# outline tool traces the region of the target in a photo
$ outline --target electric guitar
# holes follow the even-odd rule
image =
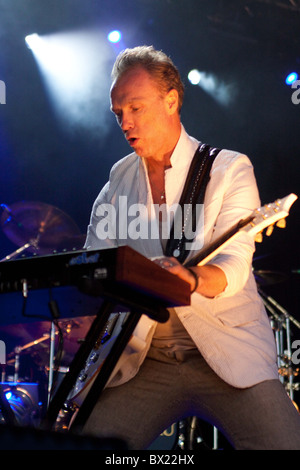
[[[285,218],[288,216],[290,208],[298,197],[292,193],[284,198],[265,205],[257,209],[248,217],[240,221],[226,232],[219,238],[199,252],[200,253],[184,266],[189,266],[204,265],[221,251],[226,246],[242,234],[245,233],[254,238],[257,242],[261,241],[262,232],[266,229],[266,235],[270,236],[273,230],[275,224],[280,228],[285,228]],[[106,325],[88,358],[84,368],[79,375],[75,384],[68,397],[67,402],[80,406],[82,403],[102,365],[110,351],[122,328],[128,316],[128,312],[117,312],[111,314]]]

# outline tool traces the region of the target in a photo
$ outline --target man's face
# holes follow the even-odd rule
[[[114,113],[121,128],[129,144],[140,157],[160,159],[174,148],[174,143],[178,138],[178,130],[179,116],[177,111],[178,103],[178,95],[176,91],[172,90],[168,93],[163,95],[155,82],[148,73],[142,67],[137,67],[127,72],[112,86],[111,93],[111,108]]]

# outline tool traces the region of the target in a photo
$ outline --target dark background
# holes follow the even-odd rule
[[[20,201],[39,201],[57,207],[72,218],[84,235],[89,219],[92,203],[108,177],[109,170],[113,163],[128,153],[129,149],[109,110],[110,70],[118,50],[104,39],[111,29],[120,29],[123,33],[123,46],[130,47],[143,44],[152,44],[168,53],[177,65],[186,84],[186,93],[182,120],[188,132],[203,141],[217,146],[238,150],[249,155],[254,165],[262,202],[267,203],[292,192],[299,194],[299,167],[300,147],[299,138],[300,106],[292,103],[292,89],[285,84],[286,74],[294,70],[300,72],[300,2],[296,0],[267,1],[259,0],[41,0],[0,0],[0,79],[6,83],[6,104],[0,106],[0,203],[10,205]],[[32,52],[26,46],[24,39],[26,35],[36,32],[43,36],[77,31],[93,31],[100,35],[91,47],[101,60],[96,76],[95,89],[81,102],[77,118],[70,121],[67,114],[62,116],[56,111]],[[283,282],[262,288],[272,296],[294,317],[300,321],[300,306],[299,297],[300,275],[292,271],[300,269],[300,260],[298,243],[300,206],[298,200],[291,209],[285,230],[276,229],[273,235],[258,246],[253,265],[255,270],[278,271],[285,276]],[[187,73],[193,68],[212,73],[232,87],[235,99],[227,106],[220,105],[199,87],[188,84]],[[0,259],[18,248],[0,229]],[[88,69],[82,87],[89,83]],[[82,68],[78,53],[78,68]],[[300,336],[297,328],[294,336]]]

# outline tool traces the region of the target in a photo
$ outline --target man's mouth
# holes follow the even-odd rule
[[[129,137],[131,138],[127,138],[127,140],[130,146],[134,146],[134,145],[137,141],[138,139],[134,137]]]

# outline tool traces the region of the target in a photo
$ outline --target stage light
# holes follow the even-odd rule
[[[292,85],[298,78],[298,74],[295,72],[291,72],[293,73],[288,74],[285,81],[287,85]]]
[[[188,77],[189,80],[192,85],[198,85],[201,79],[201,72],[198,71],[200,70],[194,69],[189,72]]]
[[[235,98],[237,90],[237,86],[233,83],[227,83],[219,79],[216,74],[200,71],[197,69],[192,69],[188,74],[188,79],[192,85],[197,85],[217,102],[221,105],[228,106]]]
[[[116,30],[114,30],[109,33],[107,37],[109,42],[116,44],[117,43],[121,41],[122,35],[120,31]]]
[[[40,38],[38,34],[37,33],[33,33],[33,34],[28,35],[25,37],[25,41],[29,49],[35,49],[39,43],[40,42]]]
[[[109,113],[107,102],[109,94],[111,49],[107,41],[107,36],[96,29],[62,32],[45,35],[34,34],[26,36],[25,40],[35,59],[49,96],[49,100],[64,130],[71,133],[86,130],[102,138],[107,131],[109,126],[107,117],[105,113]]]

